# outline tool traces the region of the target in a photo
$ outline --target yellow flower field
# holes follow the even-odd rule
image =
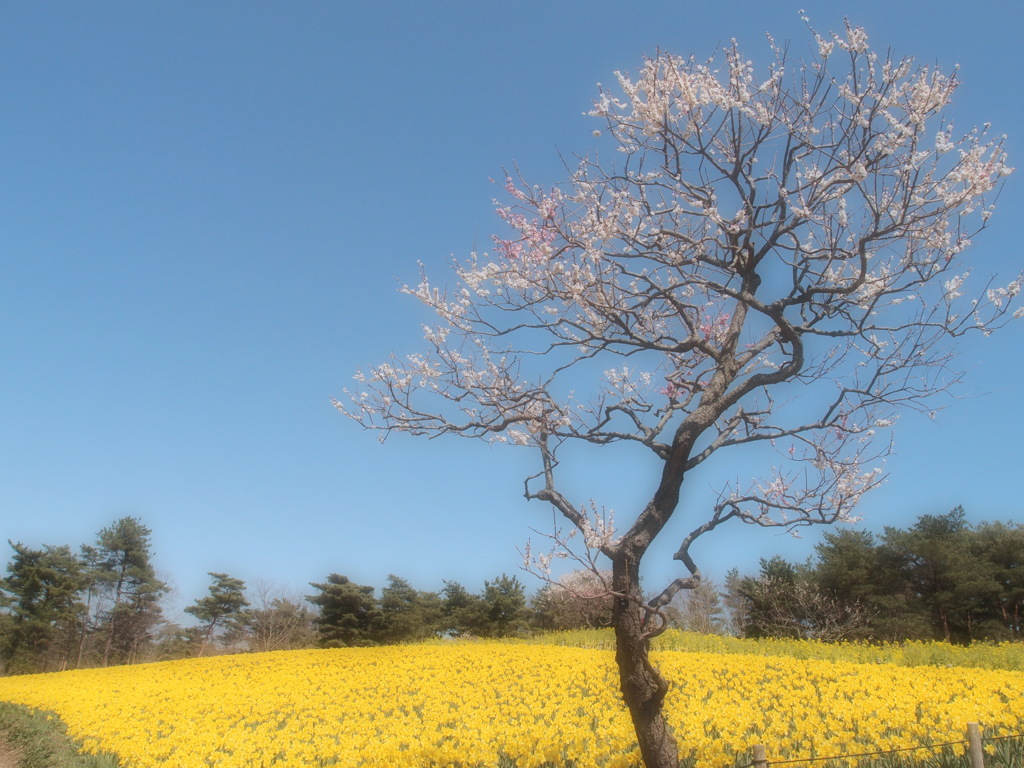
[[[262,766],[496,766],[502,753],[524,768],[575,759],[579,768],[638,764],[629,717],[619,702],[613,657],[610,651],[538,645],[455,643],[449,644],[253,654],[0,679],[0,699],[56,712],[87,749],[115,752],[127,766],[254,768]],[[962,739],[966,722],[979,720],[989,736],[1024,731],[1024,673],[1001,670],[891,666],[759,656],[660,651],[654,660],[672,682],[667,713],[686,755],[693,748],[698,766],[725,768],[754,743],[766,744],[770,759],[850,753]]]

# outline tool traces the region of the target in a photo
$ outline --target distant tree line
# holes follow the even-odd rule
[[[524,587],[515,576],[502,575],[485,583],[481,593],[472,593],[456,581],[445,581],[442,592],[426,592],[415,589],[405,579],[390,574],[378,598],[373,587],[353,583],[346,577],[335,573],[329,575],[324,583],[312,583],[315,593],[306,598],[319,609],[314,621],[319,643],[323,647],[359,646],[408,642],[434,637],[469,635],[484,637],[499,637],[526,633],[532,624]]]
[[[597,628],[610,625],[612,599],[607,573],[579,569],[547,583],[530,597],[517,577],[501,574],[473,593],[457,581],[445,581],[440,592],[420,591],[400,576],[390,575],[381,591],[333,572],[304,596],[260,581],[250,586],[226,573],[211,572],[208,593],[184,609],[197,623],[183,627],[163,615],[169,587],[156,576],[152,563],[151,532],[138,518],[124,517],[99,531],[93,544],[81,546],[77,552],[68,545],[33,547],[10,541],[13,554],[0,583],[0,673],[11,674],[173,659],[210,654],[403,643],[434,637],[505,637],[549,630]],[[779,557],[762,560],[756,576],[730,571],[723,588],[706,578],[696,589],[679,592],[663,610],[671,626],[690,631],[756,637],[776,636],[833,640],[937,639],[955,643],[1024,639],[1024,526],[1010,523],[968,524],[960,507],[944,515],[923,515],[910,529],[885,528],[881,535],[850,529],[828,532],[807,563],[791,563]]]
[[[124,517],[98,532],[95,542],[75,550],[67,545],[44,545],[37,549],[19,542],[9,542],[13,552],[0,583],[0,673],[12,674],[135,663],[223,653],[385,644],[464,635],[495,637],[529,633],[535,626],[585,626],[597,620],[584,609],[570,609],[568,599],[553,597],[549,586],[533,599],[543,606],[535,610],[520,580],[503,574],[484,583],[483,589],[474,593],[456,581],[445,581],[441,592],[423,592],[394,574],[380,591],[333,572],[306,596],[260,582],[251,586],[227,573],[211,572],[208,593],[183,610],[196,620],[194,626],[183,626],[165,617],[165,602],[170,590],[154,571],[150,529],[135,517]]]
[[[977,640],[1004,641],[1024,639],[1024,524],[984,522],[973,527],[966,522],[962,507],[943,515],[923,515],[908,529],[886,527],[881,535],[850,529],[828,532],[816,547],[814,559],[800,565],[776,557],[762,561],[758,576],[740,576],[735,570],[728,575],[727,596],[735,633],[750,637],[779,636],[803,638],[889,640],[934,639],[963,645]]]

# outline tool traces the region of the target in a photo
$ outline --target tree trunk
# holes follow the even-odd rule
[[[212,620],[208,626],[201,643],[198,655],[202,657],[206,655],[206,651],[212,640],[214,631],[216,624],[216,620]]]
[[[118,610],[120,606],[126,577],[125,572],[125,568],[123,565],[120,570],[118,580],[116,584],[115,595],[108,628],[108,634],[105,645],[103,657],[103,666],[108,667],[113,641]]]
[[[92,613],[91,605],[93,593],[93,586],[94,582],[91,582],[88,587],[85,612],[82,618],[82,627],[78,645],[77,654],[76,669],[81,669],[83,662],[85,645]]]
[[[640,586],[638,564],[624,557],[618,557],[613,560],[613,589],[621,596],[614,599],[613,616],[616,638],[616,659],[619,671],[621,691],[630,713],[646,768],[679,768],[677,744],[662,713],[663,701],[669,685],[649,661],[649,639],[644,636],[644,624],[643,595]]]
[[[112,646],[116,622],[116,610],[111,612],[111,617],[108,626],[108,633],[105,644],[102,663],[104,668],[105,667],[109,666],[109,662]]]

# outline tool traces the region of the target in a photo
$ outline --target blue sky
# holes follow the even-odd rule
[[[522,500],[522,479],[533,467],[520,451],[456,440],[376,439],[336,413],[330,404],[359,368],[419,348],[422,310],[395,288],[416,279],[419,259],[438,281],[450,256],[462,257],[499,227],[492,205],[502,167],[517,163],[532,183],[553,184],[564,176],[559,153],[586,152],[592,140],[588,110],[597,87],[659,49],[705,57],[733,36],[756,63],[767,60],[764,33],[806,45],[798,4],[739,2],[442,2],[0,3],[0,540],[79,546],[121,515],[139,516],[152,530],[156,569],[176,587],[175,605],[186,605],[205,593],[210,570],[308,591],[307,584],[335,571],[379,587],[394,572],[423,589],[439,589],[447,578],[478,590],[487,578],[518,571],[518,546],[551,521],[547,509]],[[909,415],[898,426],[889,482],[861,504],[862,525],[876,531],[963,504],[971,520],[1024,520],[1019,492],[1023,323],[988,339],[972,339],[959,350],[968,381],[936,423]],[[873,44],[961,71],[954,112],[959,127],[987,121],[1008,137],[1012,164],[1024,166],[1024,78],[1019,62],[1024,13],[1019,3],[884,2],[807,2],[803,6],[818,30],[840,29],[844,16],[866,28]],[[745,529],[719,531],[694,553],[719,580],[731,566],[753,571],[760,556],[806,558],[816,538]],[[977,271],[1012,277],[1024,266],[1018,228],[1024,209],[1024,180],[1011,176],[990,227],[970,255]],[[652,465],[627,460],[618,474],[594,485],[627,512],[649,494]],[[651,584],[674,573],[668,556],[677,540],[652,553]],[[728,478],[692,476],[689,487],[703,490]],[[585,467],[570,479],[584,494],[591,481]],[[684,497],[699,515],[700,492]]]

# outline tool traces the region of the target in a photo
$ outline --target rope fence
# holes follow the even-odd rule
[[[984,768],[984,756],[983,743],[988,742],[996,742],[1013,739],[1024,739],[1024,733],[984,738],[979,723],[967,723],[967,738],[957,741],[918,745],[890,750],[819,757],[779,760],[768,760],[765,745],[757,744],[752,747],[752,762],[736,768],[769,768],[769,766],[778,766],[876,757],[914,751],[966,745],[971,768]]]

